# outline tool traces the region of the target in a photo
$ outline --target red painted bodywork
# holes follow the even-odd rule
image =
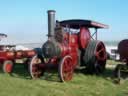
[[[61,50],[61,56],[59,58],[62,58],[68,55],[70,55],[72,58],[73,63],[72,61],[72,63],[75,68],[78,63],[79,55],[79,48],[81,48],[81,49],[86,47],[88,45],[89,41],[91,38],[90,33],[88,28],[82,27],[80,29],[80,32],[75,33],[65,32],[63,34],[63,39],[61,43],[59,41],[58,44]],[[59,62],[58,58],[55,57],[51,58],[50,58],[47,64],[55,64],[55,65],[59,63]]]
[[[63,57],[67,55],[70,55],[71,56],[73,60],[73,64],[76,65],[78,61],[78,51],[79,45],[78,44],[79,40],[78,42],[78,36],[80,35],[76,34],[72,34],[67,37],[68,42],[64,43],[66,42],[64,40],[62,44],[60,44],[61,46],[60,45],[61,49],[61,53],[62,51],[61,56]]]
[[[33,50],[27,50],[25,51],[0,51],[0,63],[2,63],[6,60],[10,60],[14,61],[16,59],[29,58],[30,58],[36,54],[37,53]]]
[[[83,28],[80,29],[79,38],[80,48],[85,49],[87,46],[91,37],[90,33],[88,28],[83,27]]]

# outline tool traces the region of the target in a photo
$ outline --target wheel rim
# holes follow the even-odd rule
[[[104,45],[101,41],[100,44],[99,42],[96,48],[96,52],[95,52],[97,60],[103,61],[106,60],[106,50]]]
[[[30,63],[30,72],[31,76],[33,79],[40,78],[41,77],[43,72],[41,67],[40,66],[41,62],[42,64],[40,57],[39,59],[37,55],[33,57]]]
[[[7,63],[5,60],[4,67],[4,72],[9,73],[11,73],[13,69],[13,63],[11,61],[7,61]]]
[[[105,47],[103,43],[101,42],[99,42],[96,47],[96,51],[95,49],[96,53],[95,51],[96,57],[95,66],[94,64],[95,68],[96,74],[102,73],[103,72],[105,68],[106,60],[107,56]]]
[[[65,56],[62,60],[60,64],[60,79],[62,82],[66,81],[70,81],[72,79],[73,75],[73,71],[74,67],[73,69],[72,59],[71,56]]]

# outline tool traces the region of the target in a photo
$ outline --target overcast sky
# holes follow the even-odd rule
[[[128,0],[0,0],[0,33],[4,33],[8,34],[8,39],[6,40],[2,40],[4,41],[12,43],[31,43],[29,42],[37,43],[46,41],[47,37],[46,38],[47,32],[47,10],[51,9],[56,10],[56,19],[60,20],[71,19],[87,19],[96,21],[109,25],[109,29],[105,29],[99,30],[98,36],[99,35],[98,39],[105,41],[118,41],[123,39],[128,38]]]

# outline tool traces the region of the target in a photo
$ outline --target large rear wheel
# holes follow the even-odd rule
[[[104,42],[98,41],[93,40],[91,41],[90,41],[85,51],[85,53],[83,57],[83,60],[86,67],[87,72],[93,74],[94,73],[98,74],[103,72],[105,70],[106,60],[107,56],[105,47],[103,43]]]

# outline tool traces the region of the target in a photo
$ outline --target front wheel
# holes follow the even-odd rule
[[[42,63],[42,58],[41,58],[37,55],[35,55],[31,60],[30,62],[29,69],[31,77],[34,79],[40,78],[43,74],[44,72],[43,63],[42,65],[43,61]]]
[[[73,75],[74,67],[73,66],[72,57],[70,56],[66,56],[63,58],[62,59],[60,62],[59,67],[59,77],[61,81],[61,82],[70,81],[72,79]]]

